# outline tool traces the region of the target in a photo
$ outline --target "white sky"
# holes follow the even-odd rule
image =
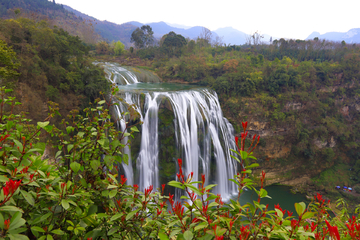
[[[359,14],[360,4],[360,0],[302,0],[298,1],[290,0],[235,0],[231,1],[227,0],[218,1],[210,0],[131,0],[56,0],[56,3],[67,5],[83,13],[101,20],[105,20],[119,24],[131,21],[137,21],[143,23],[157,22],[161,21],[191,26],[203,26],[213,30],[223,27],[230,26],[243,32],[248,34],[258,31],[262,34],[268,34],[274,37],[281,38],[289,38],[304,39],[314,31],[318,31],[321,34],[328,32],[346,32],[352,28],[360,28]]]

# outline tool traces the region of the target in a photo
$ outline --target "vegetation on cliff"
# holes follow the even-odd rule
[[[105,77],[102,69],[92,64],[93,60],[89,56],[89,47],[84,44],[77,36],[73,36],[62,29],[51,27],[49,22],[45,21],[36,21],[26,18],[17,18],[19,19],[0,20],[0,40],[2,52],[7,52],[8,57],[3,59],[1,65],[11,63],[12,67],[8,68],[10,72],[2,74],[10,75],[2,80],[2,85],[14,88],[17,96],[23,104],[21,110],[30,113],[30,118],[36,120],[44,119],[47,114],[46,109],[46,102],[50,100],[61,104],[61,112],[66,115],[69,111],[75,108],[83,108],[99,96],[99,91],[109,91],[109,84]],[[11,74],[15,67],[17,68],[16,74]]]
[[[316,190],[325,190],[336,196],[341,196],[334,188],[333,184],[351,186],[360,183],[359,166],[360,162],[359,147],[360,127],[359,123],[360,63],[360,50],[358,45],[314,40],[275,40],[269,45],[264,44],[235,46],[227,46],[215,45],[205,39],[187,40],[187,44],[178,48],[175,55],[167,50],[164,44],[157,47],[136,50],[136,54],[141,58],[151,60],[150,67],[165,81],[177,81],[208,86],[212,88],[218,93],[225,116],[239,129],[237,122],[249,120],[251,133],[261,133],[265,139],[260,148],[259,159],[268,170],[276,170],[278,175],[284,175],[273,182],[281,182],[304,176],[315,181],[307,182]],[[320,174],[327,169],[344,166],[349,170],[341,172],[342,177],[335,181],[331,181],[328,174]],[[289,167],[281,170],[285,166]]]
[[[175,181],[170,181],[168,185],[183,191],[182,201],[175,201],[173,194],[164,195],[164,183],[161,188],[156,190],[150,185],[143,190],[136,185],[130,186],[126,184],[127,179],[123,176],[118,176],[118,163],[127,162],[126,154],[120,152],[126,145],[121,140],[126,136],[132,136],[138,130],[133,125],[127,133],[118,132],[110,120],[109,109],[115,102],[97,99],[91,107],[84,110],[85,117],[73,111],[64,122],[65,130],[60,130],[50,122],[59,109],[54,103],[49,106],[49,116],[33,128],[23,115],[12,115],[14,106],[18,104],[14,98],[6,96],[12,91],[1,86],[0,91],[0,183],[0,238],[13,240],[48,239],[159,239],[163,240],[176,239],[273,239],[355,239],[360,237],[359,208],[354,214],[350,215],[345,201],[339,200],[336,204],[342,209],[339,214],[334,213],[336,217],[330,217],[331,209],[329,203],[318,193],[308,205],[303,202],[295,203],[296,213],[290,212],[277,205],[271,211],[268,205],[262,204],[262,199],[270,196],[264,188],[265,172],[259,178],[260,188],[253,187],[253,168],[258,166],[253,153],[259,142],[259,137],[253,137],[246,152],[247,122],[242,123],[244,129],[240,138],[235,139],[238,149],[233,151],[235,160],[244,168],[230,180],[238,186],[238,199],[225,204],[220,195],[212,194],[211,190],[217,184],[205,185],[206,176],[202,174],[201,179],[193,179],[193,175],[183,176],[182,160],[178,159],[179,172]],[[59,138],[55,162],[47,164],[47,156],[42,156],[46,145],[37,138],[43,134]],[[245,188],[253,190],[259,199],[242,205],[239,200]],[[4,109],[6,105],[10,106],[9,112]]]

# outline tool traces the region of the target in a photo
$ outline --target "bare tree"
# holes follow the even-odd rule
[[[208,29],[204,27],[203,27],[201,32],[197,40],[198,44],[199,42],[200,47],[204,47],[210,45],[212,37],[212,32]]]
[[[213,41],[212,45],[216,47],[221,46],[222,46],[224,45],[223,40],[223,35],[222,37],[216,36],[215,40]]]
[[[257,30],[255,33],[247,35],[246,38],[246,43],[249,45],[260,45],[262,43],[261,39],[265,37],[259,32]]]

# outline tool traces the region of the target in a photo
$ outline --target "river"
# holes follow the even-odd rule
[[[291,212],[295,215],[297,215],[295,209],[294,204],[297,202],[305,202],[307,206],[309,202],[306,198],[304,194],[294,194],[290,192],[290,187],[281,185],[272,185],[265,187],[265,189],[271,198],[263,198],[261,201],[262,204],[269,204],[269,209],[272,210],[274,209],[274,205],[280,204],[280,205],[283,210],[285,209]],[[248,191],[244,191],[244,194],[240,198],[240,202],[242,205],[248,202],[257,201],[258,198],[255,192],[250,190]],[[232,198],[236,201],[237,196]]]

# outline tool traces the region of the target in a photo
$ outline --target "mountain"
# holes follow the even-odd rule
[[[228,45],[241,45],[246,44],[246,38],[250,35],[238,30],[231,27],[223,27],[225,28],[220,28],[214,31],[215,32],[221,37],[223,37],[223,42]],[[267,34],[262,34],[264,38],[262,38],[262,42],[267,43],[269,43],[271,36]]]
[[[166,23],[167,25],[178,28],[187,29],[191,28],[191,26],[189,26],[173,23]]]
[[[63,5],[53,3],[47,0],[0,0],[0,17],[6,19],[10,18],[15,19],[23,17],[31,19],[39,23],[42,20],[49,22],[50,26],[56,26],[63,29],[68,32],[72,35],[79,36],[81,40],[87,43],[95,44],[102,37],[95,33],[93,26],[89,22],[84,20],[81,16],[77,16],[73,13],[66,10]]]
[[[111,22],[105,21],[101,21],[97,19],[82,13],[68,6],[64,5],[64,9],[68,10],[70,12],[74,13],[75,15],[92,23],[96,32],[101,35],[104,39],[106,39],[110,41],[118,41],[120,40],[126,47],[130,47],[131,43],[130,42],[131,35],[132,33],[137,27],[142,26],[142,24],[138,22],[132,22],[121,24],[116,24]]]
[[[246,38],[247,34],[231,27],[223,27],[225,28],[220,28],[214,31],[215,32],[221,37],[223,37],[223,39],[222,39],[225,44],[236,45],[242,45],[246,43]]]
[[[334,41],[339,42],[344,41],[347,43],[360,43],[360,28],[355,28],[351,29],[347,32],[330,32],[323,34],[316,32],[311,33],[306,39],[307,40],[311,40],[317,37],[320,39],[325,39],[329,41]]]
[[[321,34],[318,32],[315,31],[313,32],[305,39],[309,40],[313,40],[315,38],[320,36]]]
[[[128,22],[128,24],[136,25],[136,26],[140,27],[145,24],[150,26],[152,29],[154,33],[154,37],[158,39],[160,39],[163,35],[167,34],[172,31],[185,37],[186,38],[195,39],[200,35],[203,30],[204,27],[199,26],[191,27],[187,29],[175,27],[171,26],[166,23],[162,21],[161,22],[151,23],[146,23],[144,24],[136,22]],[[212,36],[214,40],[218,35],[214,32],[212,32],[213,36]]]

